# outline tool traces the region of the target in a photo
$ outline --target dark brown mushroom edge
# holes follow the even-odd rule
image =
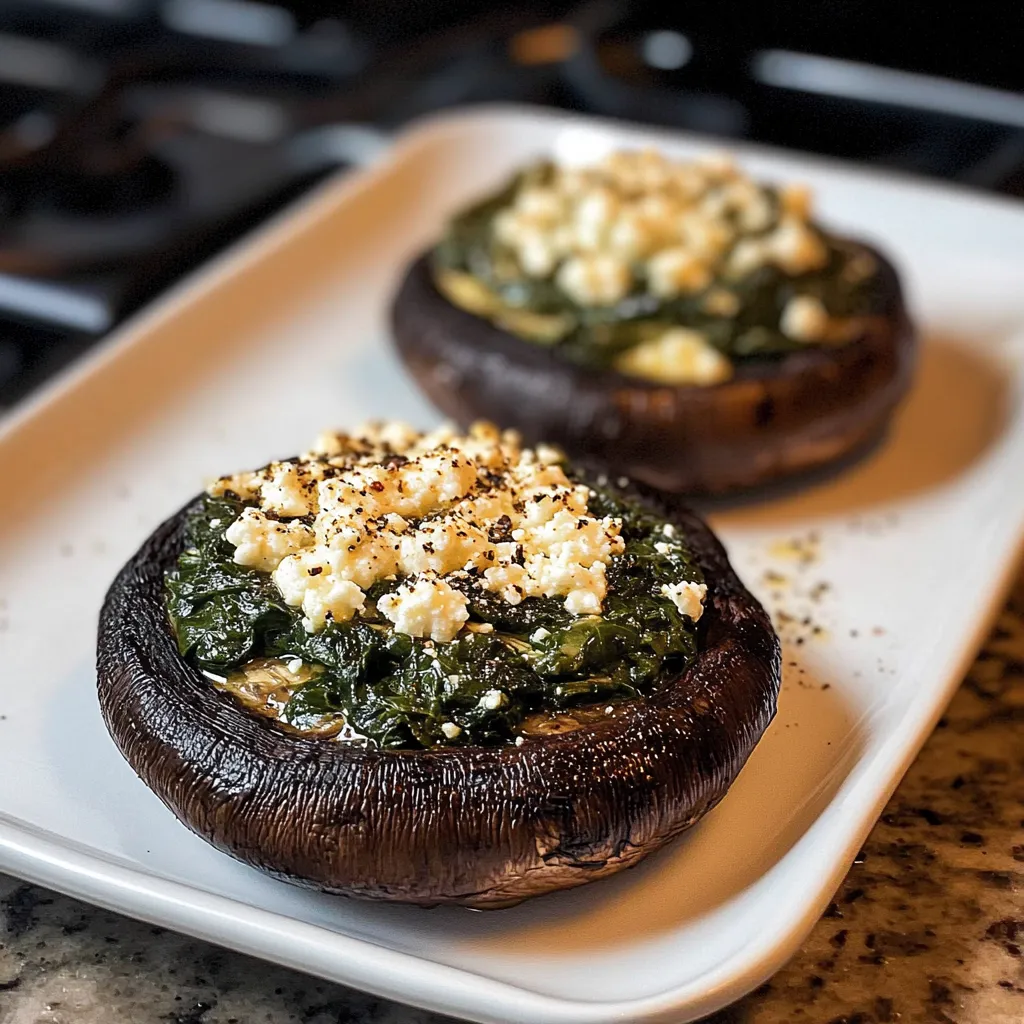
[[[401,359],[434,404],[461,425],[483,416],[520,431],[528,444],[544,440],[561,445],[571,457],[593,461],[661,489],[692,494],[716,494],[754,487],[840,461],[877,441],[911,383],[916,353],[915,337],[894,268],[876,249],[822,230],[811,218],[806,189],[755,184],[725,159],[676,164],[649,153],[616,153],[601,164],[573,172],[545,163],[526,169],[504,190],[454,217],[442,242],[411,264],[392,304],[393,334]]]
[[[508,602],[475,572],[392,577],[365,588],[365,605],[346,622],[333,621],[323,602],[339,610],[339,590],[322,589],[298,609],[290,606],[285,578],[254,567],[281,536],[312,529],[315,516],[287,506],[297,493],[315,490],[301,474],[363,485],[370,501],[388,493],[390,474],[416,471],[417,456],[394,453],[377,435],[351,477],[335,449],[224,479],[160,526],[121,570],[103,604],[98,637],[98,693],[105,724],[130,766],[185,825],[223,852],[288,882],[332,893],[424,905],[508,906],[539,894],[592,882],[634,865],[700,819],[722,799],[774,715],[780,680],[779,642],[763,609],[741,584],[713,532],[676,498],[644,487],[591,478],[564,465],[572,489],[590,497],[590,520],[623,537],[625,546],[608,561],[602,614],[567,615],[563,593]],[[441,578],[463,596],[466,616],[453,639],[432,640],[411,596],[419,584],[436,586]],[[500,516],[476,550],[480,564],[523,565],[525,535]],[[381,525],[416,541],[400,557],[420,557],[434,517]],[[323,553],[315,545],[290,556],[308,580],[335,570],[309,573]],[[455,465],[466,456],[443,443],[438,450]],[[662,579],[682,579],[670,601]],[[479,476],[491,483],[502,475],[493,465]],[[253,520],[271,532],[254,540]],[[561,672],[536,675],[540,662]],[[539,448],[541,465],[556,456]]]

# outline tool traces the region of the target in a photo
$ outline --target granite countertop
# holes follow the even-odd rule
[[[715,1024],[860,1024],[953,1022],[957,1024],[1024,1024],[1024,574],[1015,593],[943,719],[890,802],[828,910],[792,961],[761,989],[710,1019]],[[286,1024],[441,1024],[443,1018],[349,990],[113,914],[0,875],[0,1024]]]

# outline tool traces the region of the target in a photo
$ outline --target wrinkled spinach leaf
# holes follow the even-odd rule
[[[191,511],[186,522],[186,546],[166,581],[168,610],[182,653],[203,668],[224,672],[256,657],[297,658],[323,667],[317,676],[294,691],[281,717],[296,728],[314,728],[330,715],[343,715],[352,729],[384,747],[415,748],[457,744],[499,744],[511,741],[526,715],[647,693],[667,671],[679,671],[696,656],[695,626],[659,593],[662,583],[702,579],[682,538],[665,536],[660,518],[599,488],[590,502],[592,515],[621,517],[625,551],[608,565],[608,592],[601,617],[573,617],[559,598],[528,598],[514,606],[467,580],[452,579],[466,593],[471,619],[482,631],[465,630],[449,643],[434,643],[394,632],[384,618],[373,613],[373,603],[399,583],[386,580],[368,589],[368,615],[309,633],[298,610],[285,605],[269,574],[234,564],[224,533],[246,505],[241,501],[203,497]]]
[[[547,184],[553,173],[553,165],[543,162],[521,171],[502,190],[454,216],[432,255],[435,274],[452,271],[470,274],[497,298],[496,321],[515,332],[515,320],[507,316],[508,311],[522,310],[545,315],[557,314],[573,325],[557,342],[558,351],[568,360],[593,368],[610,368],[622,352],[676,325],[698,330],[717,348],[734,359],[778,356],[805,346],[783,334],[778,324],[786,303],[795,293],[819,298],[833,317],[875,316],[883,312],[885,300],[878,273],[852,277],[844,272],[853,258],[864,259],[863,250],[815,228],[829,255],[824,267],[795,277],[766,264],[738,279],[713,282],[702,292],[660,300],[638,286],[615,305],[590,307],[577,304],[548,277],[534,278],[522,271],[512,250],[497,240],[493,227],[496,214],[512,203],[521,186]],[[724,282],[739,302],[737,312],[726,315],[711,313],[705,303],[708,290]],[[763,231],[775,227],[780,209],[776,190],[765,190],[774,215]]]

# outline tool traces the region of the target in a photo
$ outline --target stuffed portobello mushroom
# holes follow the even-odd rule
[[[635,863],[695,822],[721,799],[774,715],[779,684],[779,645],[768,618],[737,578],[709,528],[671,496],[580,471],[551,446],[523,447],[517,436],[480,422],[463,436],[446,427],[427,435],[391,422],[323,436],[307,454],[221,478],[156,530],[113,582],[101,615],[98,651],[99,698],[105,722],[128,763],[184,823],[219,849],[283,879],[336,894],[430,905],[505,906],[534,895],[599,879]]]
[[[551,441],[575,457],[600,460],[609,469],[671,492],[716,493],[756,485],[838,460],[878,437],[910,382],[916,345],[895,271],[878,251],[828,232],[814,221],[806,188],[755,183],[725,155],[676,163],[652,151],[616,152],[593,166],[567,167],[545,162],[526,168],[498,193],[455,215],[441,241],[409,267],[392,307],[393,332],[401,357],[434,403],[462,424],[482,415],[521,431],[527,442]]]

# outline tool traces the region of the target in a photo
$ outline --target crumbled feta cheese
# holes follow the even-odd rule
[[[536,642],[541,642],[546,639],[547,639],[552,635],[550,631],[544,627],[539,627],[530,637],[531,641]]]
[[[339,578],[326,570],[311,576],[309,570],[318,568],[318,552],[313,550],[294,557],[285,558],[272,573],[272,578],[287,604],[302,609],[306,629],[311,632],[322,630],[329,620],[346,622],[365,607],[365,600],[363,590],[351,580]]]
[[[813,296],[799,295],[790,299],[784,308],[780,320],[780,329],[787,336],[794,340],[806,343],[820,341],[826,337],[830,321],[828,313],[821,301]]]
[[[573,257],[564,262],[556,276],[557,283],[568,295],[581,305],[594,306],[611,305],[621,300],[628,292],[633,280],[628,265],[615,255],[599,255]]]
[[[765,230],[771,225],[773,217],[773,209],[767,197],[758,190],[737,208],[737,221],[742,230],[749,232],[759,232]]]
[[[533,449],[531,454],[540,462],[546,464],[559,463],[564,461],[565,455],[563,451],[556,446],[540,443]],[[525,457],[530,450],[526,450],[521,454]]]
[[[444,642],[453,639],[469,617],[466,597],[443,580],[430,576],[424,576],[414,581],[402,584],[395,593],[384,595],[377,603],[378,610],[394,624],[396,632],[419,637],[428,636],[435,641]]]
[[[555,223],[561,218],[564,212],[565,204],[564,198],[558,190],[548,187],[533,186],[522,189],[517,195],[515,202],[515,209],[526,218],[530,218],[539,223]]]
[[[694,622],[698,621],[703,611],[703,605],[707,592],[707,585],[684,581],[673,584],[663,584],[661,588],[661,594],[671,600],[682,614],[689,616]]]
[[[781,209],[792,217],[802,220],[808,220],[811,215],[812,196],[809,188],[805,185],[788,184],[779,189],[778,196]]]
[[[672,549],[671,545],[664,542],[656,542],[654,545],[656,552],[663,555],[666,555],[670,553]]]
[[[731,211],[731,205],[727,196],[721,188],[711,187],[699,199],[697,203],[697,209],[700,214],[709,219],[718,222],[724,221],[729,215]]]
[[[210,490],[225,489],[227,480],[259,504],[245,509],[226,532],[237,562],[269,572],[287,604],[301,609],[306,629],[317,632],[332,621],[345,622],[366,609],[365,591],[379,580],[403,580],[397,590],[377,601],[377,609],[401,632],[442,641],[452,639],[469,620],[466,597],[445,578],[459,573],[516,605],[527,597],[561,597],[573,614],[600,614],[607,587],[606,565],[624,547],[618,519],[589,515],[590,488],[570,482],[562,465],[563,453],[550,445],[524,450],[517,435],[480,423],[463,436],[448,425],[425,435],[399,424],[369,424],[350,435],[325,433],[317,442],[316,450],[296,459],[217,481]],[[494,629],[488,622],[468,625],[480,632]]]
[[[229,496],[233,495],[243,500],[250,500],[257,497],[262,480],[258,473],[244,472],[237,474],[223,476],[214,481],[207,489],[210,495],[216,497]]]
[[[599,615],[602,607],[602,599],[596,588],[592,590],[584,588],[579,588],[571,591],[567,597],[565,603],[566,609],[577,616],[589,615]],[[602,579],[600,588],[604,590],[604,584]]]
[[[690,384],[706,386],[730,379],[734,373],[731,361],[706,341],[700,333],[686,328],[671,328],[657,337],[628,349],[617,359],[615,366],[620,372],[668,384]]]
[[[700,291],[707,287],[711,280],[711,273],[708,268],[700,259],[687,249],[681,246],[661,250],[647,262],[647,279],[649,290],[654,294],[662,298],[671,298],[681,294],[687,294]]]
[[[688,210],[678,218],[677,229],[679,241],[696,257],[709,265],[716,265],[724,253],[734,241],[735,233],[731,224],[726,220],[710,217],[702,211]]]
[[[676,527],[671,523],[665,523],[662,528],[662,532],[665,536],[672,537],[676,536]]]
[[[735,277],[743,277],[768,263],[768,252],[765,240],[761,237],[746,237],[739,240],[732,250],[728,259],[727,270],[729,274]]]
[[[768,260],[788,274],[798,275],[820,268],[827,262],[828,254],[826,247],[819,237],[803,222],[794,217],[786,216],[772,232],[764,237]]]
[[[656,247],[658,240],[658,234],[647,221],[635,210],[627,210],[620,215],[610,229],[608,237],[608,249],[616,256],[628,262],[632,262],[642,258]]]
[[[307,526],[298,522],[284,522],[269,518],[259,509],[248,506],[225,532],[226,540],[235,546],[234,561],[238,564],[265,571],[274,571],[284,558],[311,545],[314,541],[313,531]]]
[[[767,187],[742,174],[728,154],[701,156],[691,161],[675,161],[654,150],[613,152],[593,164],[575,167],[554,166],[542,186],[528,178],[504,208],[495,213],[493,228],[496,240],[508,249],[528,276],[552,280],[580,305],[610,306],[629,294],[638,281],[654,295],[666,298],[702,291],[722,273],[740,277],[770,263],[795,276],[822,265],[827,250],[811,224],[810,192],[802,186]],[[712,300],[709,311],[720,316],[734,316],[739,302],[727,293]]]
[[[299,672],[303,666],[303,662],[301,658],[296,657],[286,661],[285,666],[290,673],[295,674]]]
[[[294,517],[303,516],[314,510],[316,490],[315,485],[309,478],[308,474],[302,472],[297,464],[289,463],[282,463],[275,466],[268,480],[262,484],[260,495],[262,508],[283,517]]]
[[[573,217],[574,236],[577,246],[584,252],[597,250],[604,242],[621,206],[620,200],[615,191],[603,185],[597,185],[582,194],[578,200]]]
[[[525,744],[525,739],[522,735],[518,735],[515,740],[515,746],[519,747]]]
[[[452,722],[446,722],[441,725],[441,731],[447,739],[455,739],[462,733],[462,729],[456,724]]]
[[[705,311],[713,315],[727,318],[735,316],[740,308],[740,301],[736,294],[723,288],[714,288],[703,298],[702,306]]]
[[[669,184],[673,169],[672,164],[657,150],[650,147],[640,150],[626,150],[614,151],[607,155],[601,165],[622,192],[632,195],[638,195],[664,188]]]
[[[548,277],[554,270],[558,262],[559,254],[555,246],[555,240],[551,233],[539,229],[522,231],[517,253],[522,270],[529,276],[539,278]]]
[[[479,699],[479,706],[487,710],[497,710],[505,706],[509,703],[509,698],[504,692],[496,689],[492,689],[485,692]]]

